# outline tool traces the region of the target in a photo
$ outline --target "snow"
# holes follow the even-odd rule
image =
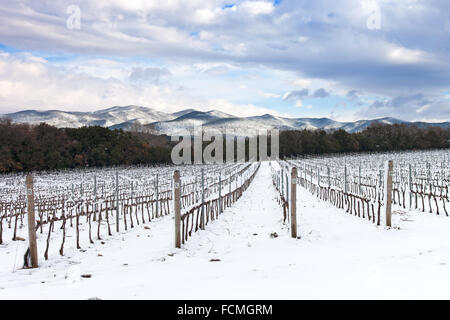
[[[86,251],[71,250],[63,257],[55,256],[45,262],[41,256],[40,268],[31,270],[13,269],[11,255],[23,255],[24,242],[11,242],[0,247],[0,299],[87,299],[97,297],[103,299],[346,299],[386,299],[405,298],[448,299],[450,280],[450,218],[416,211],[406,212],[394,207],[393,228],[379,227],[368,221],[351,215],[317,199],[299,186],[297,192],[297,217],[300,239],[290,239],[289,226],[282,223],[282,208],[276,201],[277,195],[272,183],[269,163],[263,163],[253,182],[239,201],[229,208],[215,221],[207,225],[206,230],[195,233],[181,249],[174,249],[173,216],[166,216],[146,224],[150,229],[144,229],[144,225],[136,226],[133,230],[114,235],[106,239],[104,246],[98,241],[93,244],[81,244]],[[80,278],[84,274],[91,274],[92,278]],[[277,238],[269,237],[272,232],[279,234]],[[209,261],[219,259],[218,263]]]
[[[321,129],[325,130],[338,129],[343,129],[349,132],[358,132],[363,130],[373,123],[378,122],[389,124],[408,122],[392,118],[385,118],[369,120],[361,120],[353,122],[340,122],[325,118],[292,118],[278,117],[268,114],[249,117],[238,117],[216,110],[211,110],[207,112],[198,111],[194,109],[187,109],[171,114],[145,107],[130,105],[132,106],[118,106],[93,112],[67,112],[55,110],[43,111],[27,110],[4,115],[16,122],[36,124],[43,122],[59,127],[79,127],[87,125],[100,125],[113,128],[126,128],[137,120],[142,124],[154,123],[160,134],[175,135],[180,135],[192,129],[194,125],[202,125],[207,129],[226,129],[231,130],[242,136],[248,135],[251,130],[259,129],[264,130],[277,129],[284,130]],[[430,124],[442,127],[449,127],[449,122]],[[415,123],[425,127],[427,123]]]
[[[169,114],[149,108],[130,105],[132,106],[114,107],[93,112],[67,112],[54,110],[42,111],[29,110],[8,114],[6,116],[16,122],[23,123],[38,124],[42,122],[58,127],[70,127],[74,128],[84,126],[101,125],[107,127],[123,124],[137,120],[142,124],[147,124],[159,121],[165,121],[173,119],[173,115]]]

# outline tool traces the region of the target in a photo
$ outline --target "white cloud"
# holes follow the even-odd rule
[[[260,92],[284,92],[307,88],[312,92],[323,87],[335,95],[345,97],[349,90],[358,90],[366,95],[391,99],[409,92],[420,92],[429,97],[447,90],[450,77],[447,13],[450,9],[449,1],[443,0],[417,1],[378,1],[382,16],[381,30],[368,30],[366,22],[374,1],[356,2],[352,0],[333,2],[322,0],[284,1],[276,7],[271,0],[235,1],[234,7],[224,10],[224,5],[233,2],[218,0],[135,0],[76,0],[82,14],[81,30],[68,30],[66,26],[67,6],[74,1],[0,1],[0,43],[12,48],[65,58],[70,57],[70,61],[46,60],[36,56],[23,57],[22,53],[13,53],[17,58],[13,67],[1,66],[9,75],[1,77],[1,105],[20,107],[31,106],[80,107],[129,103],[170,105],[180,103],[202,105],[211,99],[231,100],[238,105],[263,98]],[[164,85],[153,83],[147,88],[126,81],[133,68],[168,68],[173,75]],[[250,69],[259,71],[258,78],[244,80],[235,74]],[[430,116],[437,107],[433,104],[421,112],[422,117]],[[247,95],[241,90],[234,90],[242,83],[247,86]],[[198,70],[193,65],[206,65]]]
[[[260,92],[261,95],[267,98],[281,98],[282,96],[283,95],[267,92]]]
[[[214,75],[221,75],[236,69],[235,67],[229,64],[225,63],[197,63],[199,64],[194,64],[194,68],[198,70],[199,72]]]
[[[295,104],[297,108],[298,107],[301,108],[312,109],[312,105],[307,105],[305,106],[301,100],[297,100]]]
[[[387,58],[392,61],[399,64],[414,64],[428,62],[432,61],[432,59],[428,57],[426,53],[420,50],[413,50],[406,48],[395,46],[387,52]]]
[[[292,84],[295,86],[302,88],[309,87],[312,83],[312,79],[308,79],[300,78],[295,80],[294,80]]]
[[[261,1],[244,1],[240,6],[243,10],[247,11],[249,14],[254,16],[258,15],[262,15],[269,14],[273,12],[275,8],[271,2]]]
[[[301,36],[297,38],[297,41],[300,43],[304,43],[308,41],[309,39],[310,38],[303,36]]]
[[[169,74],[168,70],[155,68],[135,67],[123,73],[128,75],[122,79],[111,77],[102,78],[85,72],[76,72],[81,70],[85,71],[90,70],[81,64],[78,68],[60,66],[56,67],[49,65],[46,61],[27,54],[19,57],[10,54],[2,53],[0,57],[0,97],[1,113],[16,111],[18,107],[22,109],[35,109],[39,110],[58,109],[68,111],[90,111],[117,105],[141,105],[168,112],[173,112],[188,107],[206,111],[212,109],[216,109],[239,116],[248,116],[258,114],[275,113],[271,110],[251,104],[238,104],[230,102],[225,99],[211,99],[199,97],[179,89],[179,85],[167,83],[163,84],[153,80],[158,77]],[[150,77],[150,82],[139,83],[127,81],[130,73],[140,79]],[[118,61],[101,60],[102,64],[124,68]],[[87,59],[88,64],[93,62]]]
[[[195,11],[195,16],[197,21],[202,24],[207,24],[211,23],[215,21],[217,17],[217,11],[214,11],[210,9],[200,9]]]
[[[234,115],[246,117],[248,116],[263,115],[268,113],[279,116],[286,116],[285,114],[266,108],[257,106],[253,104],[234,104],[222,99],[210,99],[206,107],[202,105],[202,110],[207,111],[207,110],[216,109],[227,112],[228,113]]]

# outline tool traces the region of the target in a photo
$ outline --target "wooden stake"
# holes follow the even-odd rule
[[[285,174],[286,188],[286,200],[289,205],[290,198],[289,191],[289,182],[288,175],[288,171],[287,169]]]
[[[181,222],[181,205],[180,178],[180,174],[178,170],[176,170],[175,169],[173,178],[174,186],[174,195],[175,225],[175,247],[177,248],[181,248],[181,226],[180,228]]]
[[[297,175],[297,168],[293,166],[291,176],[291,235],[293,238],[297,238],[297,230],[296,209],[296,195]]]
[[[321,184],[320,186],[320,167],[317,167],[317,184],[320,189]]]
[[[412,209],[412,176],[412,168],[410,163],[408,166],[408,180],[409,198],[409,209]]]
[[[94,195],[96,199],[97,193],[97,179],[95,174],[94,177]]]
[[[202,166],[201,171],[201,190],[202,188],[201,195],[201,202],[202,200],[201,208],[200,227],[201,231],[205,229],[205,214],[204,210],[205,198],[204,190],[205,192],[204,179],[204,169]]]
[[[156,177],[155,188],[156,200],[155,204],[156,210],[156,217],[159,217],[159,174],[157,174]]]
[[[116,170],[116,190],[115,194],[116,200],[115,198],[116,206],[116,232],[119,232],[120,228],[119,230],[119,182],[118,173]]]
[[[393,161],[389,159],[386,163],[385,168],[385,197],[384,195],[385,201],[385,206],[386,222],[386,226],[391,227],[391,219],[392,197],[392,181]]]
[[[31,174],[28,174],[26,177],[27,204],[28,225],[29,241],[29,247],[31,258],[31,268],[37,268],[38,266],[37,244],[36,239],[35,215],[34,197],[33,182],[33,178]]]
[[[359,165],[359,175],[358,188],[358,192],[360,196],[362,193],[362,189],[361,182],[362,184],[361,180],[362,182],[361,171],[361,165]]]
[[[222,213],[223,212],[222,207],[222,182],[221,173],[219,173],[219,213]]]
[[[344,192],[346,195],[348,190],[347,187],[347,168],[345,164],[344,171]]]
[[[330,171],[330,167],[327,167],[328,182],[328,187],[331,187]]]

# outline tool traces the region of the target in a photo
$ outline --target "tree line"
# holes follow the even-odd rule
[[[42,170],[48,170],[83,167],[101,167],[108,166],[169,163],[171,149],[166,136],[156,136],[148,134],[134,134],[120,130],[111,130],[98,126],[75,128],[57,128],[44,123],[38,125],[16,124],[7,119],[0,119],[0,172],[12,172]]]
[[[336,153],[359,152],[377,152],[411,150],[442,149],[450,147],[450,129],[445,129],[438,127],[419,128],[415,126],[403,124],[397,124],[391,125],[375,123],[364,130],[356,133],[349,133],[342,129],[331,132],[327,132],[322,130],[316,130],[284,131],[280,133],[280,157],[289,157],[315,154]]]
[[[123,165],[156,164],[171,164],[171,151],[175,143],[171,142],[167,136],[140,132],[131,132],[120,130],[112,130],[98,126],[75,128],[57,128],[44,123],[38,125],[16,124],[7,119],[0,119],[0,173],[87,167],[99,167]],[[310,130],[284,131],[280,132],[280,158],[287,157],[329,153],[362,152],[437,149],[450,148],[450,129],[444,129],[437,127],[420,128],[402,124],[389,125],[375,124],[358,133],[349,133],[343,130],[328,132],[321,130]],[[248,140],[245,148],[248,150]],[[204,142],[203,147],[209,144]]]

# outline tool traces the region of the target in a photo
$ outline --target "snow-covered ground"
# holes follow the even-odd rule
[[[83,252],[75,250],[66,253],[66,257],[54,257],[47,261],[40,260],[40,269],[28,270],[19,269],[11,263],[11,256],[24,254],[14,245],[0,247],[0,299],[87,299],[91,298],[112,299],[298,299],[434,298],[450,298],[450,218],[433,214],[414,212],[396,212],[393,217],[394,229],[379,227],[361,218],[349,215],[325,202],[321,202],[299,186],[297,197],[298,225],[301,239],[291,239],[288,225],[282,224],[282,209],[276,201],[276,192],[272,184],[269,163],[263,163],[252,184],[237,203],[223,213],[218,220],[208,224],[206,230],[195,233],[181,249],[174,249],[173,220],[171,215],[151,222],[146,230],[143,224],[128,232],[111,236],[102,244],[98,241]],[[275,238],[269,236],[275,232],[279,235]],[[90,274],[91,278],[81,278],[86,274]]]

